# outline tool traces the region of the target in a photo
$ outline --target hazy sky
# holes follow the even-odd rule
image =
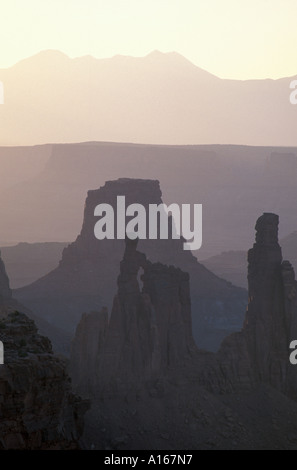
[[[0,0],[0,67],[7,67],[22,59],[45,49],[58,49],[72,57],[90,54],[99,58],[110,57],[116,54],[143,56],[156,49],[164,52],[175,51],[180,53],[197,65],[223,78],[276,78],[297,75],[296,47],[297,41],[297,0]]]

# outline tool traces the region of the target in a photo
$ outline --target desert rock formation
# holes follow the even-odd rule
[[[157,180],[127,179],[123,178],[115,181],[108,181],[101,189],[89,191],[85,206],[82,230],[76,241],[64,249],[62,259],[58,267],[47,275],[30,285],[15,291],[15,296],[35,313],[54,325],[73,334],[83,312],[99,311],[106,306],[111,312],[112,302],[117,289],[116,281],[118,274],[119,265],[123,257],[125,246],[124,240],[97,240],[94,235],[94,226],[98,219],[94,215],[94,208],[101,203],[106,203],[115,208],[118,194],[126,197],[126,206],[136,202],[147,208],[149,204],[162,204],[160,185]],[[229,332],[238,330],[242,324],[244,308],[246,304],[246,290],[235,287],[216,276],[199,263],[190,251],[183,251],[183,240],[148,240],[139,241],[139,251],[143,252],[151,262],[159,262],[177,267],[190,274],[192,311],[193,336],[199,347],[215,350],[219,347],[221,341]]]

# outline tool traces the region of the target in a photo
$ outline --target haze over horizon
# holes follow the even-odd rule
[[[118,0],[88,0],[84,2],[64,0],[53,0],[47,3],[34,0],[17,0],[13,2],[1,1],[1,42],[7,46],[0,49],[0,68],[6,68],[43,50],[51,49],[60,50],[72,58],[87,55],[102,58],[124,55],[142,57],[154,50],[165,52],[176,51],[194,64],[221,78],[238,79],[252,79],[289,77],[297,73],[294,59],[295,55],[294,45],[297,41],[297,31],[295,25],[297,6],[295,0],[270,0],[269,5],[266,0],[227,0],[223,2],[219,0],[187,0],[183,2],[179,0],[129,0],[125,2]]]
[[[98,59],[88,56],[72,59],[59,51],[47,50],[26,59],[9,68],[0,70],[0,79],[4,84],[4,103],[0,107],[0,145],[32,145],[48,143],[68,143],[94,141],[171,145],[214,144],[230,144],[260,146],[297,146],[296,128],[295,124],[297,108],[289,102],[291,77],[277,80],[250,80],[246,81],[222,79],[195,65],[178,53],[163,53],[156,51],[139,58],[118,55],[108,59]]]
[[[286,78],[296,78],[297,74],[297,66],[295,72],[291,75],[282,75],[273,78],[269,77],[263,78],[257,77],[237,79],[226,77],[223,78],[216,74],[211,72],[195,63],[184,55],[174,50],[164,52],[158,49],[154,49],[143,55],[121,54],[120,53],[105,57],[96,57],[91,54],[85,54],[73,57],[59,49],[52,49],[50,48],[41,50],[27,57],[24,57],[9,65],[4,67],[0,67],[0,71],[10,69],[34,58],[44,56],[48,54],[64,56],[64,58],[75,61],[82,60],[91,60],[101,62],[114,60],[131,59],[131,60],[138,59],[145,59],[151,57],[155,57],[159,55],[160,59],[163,56],[174,56],[180,58],[191,65],[219,79],[242,81],[265,80],[272,80],[274,81]]]
[[[196,464],[192,450],[297,449],[297,183],[297,98],[296,29],[297,0],[0,0],[0,444],[0,450],[103,450],[104,464]],[[148,460],[141,458],[140,449],[147,451]],[[123,450],[131,457],[121,457]]]
[[[290,84],[297,76],[294,46],[297,41],[295,23],[297,4],[294,0],[271,0],[268,5],[267,0],[211,0],[207,2],[200,0],[126,0],[85,0],[53,0],[49,2],[15,0],[2,2],[0,25],[2,47],[0,53],[0,81],[4,89],[4,103],[0,107],[0,145],[10,146],[99,141],[167,145],[226,144],[261,146],[297,146],[295,126],[297,107],[290,103]]]

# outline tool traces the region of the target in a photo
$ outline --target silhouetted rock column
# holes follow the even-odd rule
[[[248,263],[249,301],[246,315],[244,331],[247,342],[251,365],[256,381],[267,382],[284,392],[288,390],[288,371],[290,366],[289,359],[289,346],[292,335],[296,332],[297,309],[296,300],[296,284],[294,272],[289,262],[282,262],[282,255],[278,240],[278,230],[279,216],[269,213],[264,213],[258,220],[256,224],[256,242],[253,247],[248,253]]]
[[[195,348],[191,327],[191,307],[189,281],[189,275],[174,267],[148,261],[145,255],[137,250],[137,240],[127,240],[124,256],[120,266],[120,274],[118,278],[118,291],[115,297],[109,323],[106,327],[107,318],[102,322],[99,314],[84,315],[77,329],[73,344],[71,362],[71,374],[75,385],[80,392],[92,394],[102,390],[112,393],[120,391],[135,390],[142,384],[161,379],[168,372],[178,366],[184,367]],[[96,377],[96,385],[93,378]]]
[[[98,366],[98,359],[103,347],[104,342],[108,325],[108,311],[106,307],[99,312],[84,313],[77,327],[75,336],[72,342],[71,349],[71,354],[69,370],[75,389],[78,390],[81,395],[88,395],[90,390],[94,389],[96,378],[96,373]]]
[[[180,379],[182,370],[195,377],[196,383],[216,393],[248,392],[262,383],[268,384],[292,398],[297,399],[297,367],[290,364],[290,342],[297,338],[297,284],[292,266],[286,261],[282,262],[282,255],[278,240],[278,215],[265,214],[258,219],[256,226],[256,241],[248,256],[249,302],[242,331],[233,333],[224,340],[217,355],[196,350],[191,333],[191,306],[188,274],[174,267],[148,261],[145,255],[137,250],[137,241],[126,240],[126,247],[118,279],[118,291],[115,297],[110,320],[99,349],[97,347],[100,330],[93,319],[86,329],[78,328],[76,341],[79,364],[81,352],[89,336],[94,341],[97,358],[93,358],[93,347],[90,361],[85,354],[80,367],[91,379],[89,393],[103,392],[107,397],[118,396],[119,392],[135,391],[147,384],[170,375]]]
[[[118,292],[115,297],[105,343],[102,352],[98,377],[99,383],[103,382],[114,389],[132,387],[137,383],[159,378],[169,369],[183,363],[187,356],[194,347],[191,330],[191,318],[189,276],[179,269],[148,261],[145,255],[137,250],[137,242],[127,239],[124,257],[121,263],[120,272],[118,279]],[[139,285],[139,274],[144,286]]]

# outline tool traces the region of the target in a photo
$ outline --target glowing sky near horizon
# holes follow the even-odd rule
[[[297,0],[291,0],[40,0],[0,0],[0,68],[5,68],[44,49],[57,49],[72,57],[76,57],[89,54],[100,59],[118,54],[137,56],[143,56],[156,49],[165,52],[175,51],[183,55],[193,63],[222,78],[246,79],[253,78],[278,78],[297,74],[296,50],[297,38],[296,20],[297,16]]]

